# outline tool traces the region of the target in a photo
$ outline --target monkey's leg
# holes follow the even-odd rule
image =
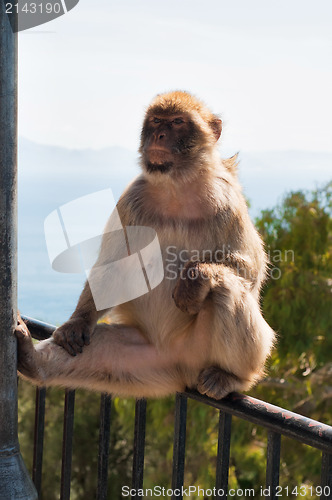
[[[176,353],[172,351],[160,353],[154,346],[148,343],[137,329],[120,325],[109,325],[101,324],[96,326],[91,337],[91,344],[84,349],[83,353],[75,357],[71,356],[61,347],[56,344],[52,338],[38,343],[34,346],[29,332],[18,327],[16,333],[18,340],[18,368],[23,377],[29,379],[32,383],[43,386],[61,386],[69,388],[84,388],[127,396],[144,397],[157,397],[184,390],[186,385],[185,378],[180,367],[181,352]]]
[[[200,392],[214,398],[219,399],[233,391],[249,389],[260,377],[263,371],[263,366],[273,344],[274,332],[262,317],[257,299],[250,291],[250,284],[244,279],[239,276],[229,267],[219,263],[189,262],[185,268],[177,283],[173,295],[176,304],[181,310],[190,314],[197,314],[196,328],[203,328],[207,310],[211,319],[211,330],[208,334],[211,345],[211,351],[206,368],[202,370],[199,376],[197,387]]]
[[[242,278],[236,275],[232,269],[221,265],[218,270],[218,274],[213,276],[211,280],[211,285],[209,306],[212,311],[211,340],[211,365],[201,371],[199,378],[198,390],[203,393],[215,398],[220,398],[233,391],[241,390],[247,390],[262,376],[264,363],[273,345],[274,333],[262,316],[257,299],[251,292],[247,282]]]

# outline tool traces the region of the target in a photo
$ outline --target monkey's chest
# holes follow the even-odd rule
[[[151,278],[149,284],[149,290],[134,299],[116,307],[114,313],[121,321],[139,328],[152,342],[161,341],[169,336],[185,330],[193,322],[193,317],[177,308],[172,297],[173,291],[183,268],[189,261],[202,260],[210,260],[215,244],[211,238],[192,237],[190,241],[179,241],[178,234],[176,238],[167,238],[163,237],[159,239],[160,249],[162,258],[163,276],[161,280],[156,278],[160,270],[154,268],[158,262],[153,260],[148,263],[145,269],[146,276]],[[152,283],[158,283],[155,287]]]

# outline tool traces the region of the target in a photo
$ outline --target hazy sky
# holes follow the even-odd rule
[[[19,134],[40,143],[61,145],[72,148],[97,148],[118,145],[136,150],[144,108],[155,94],[170,89],[186,89],[201,97],[224,121],[223,146],[228,150],[298,149],[332,151],[332,0],[305,1],[301,0],[168,0],[163,2],[154,0],[80,0],[79,5],[67,14],[49,23],[19,34]]]

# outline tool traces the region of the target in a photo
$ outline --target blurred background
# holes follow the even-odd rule
[[[223,158],[239,152],[239,173],[251,215],[261,233],[272,261],[271,269],[278,269],[263,290],[262,307],[266,318],[279,334],[278,347],[271,358],[266,378],[251,394],[331,424],[332,374],[332,309],[331,304],[332,262],[332,3],[328,0],[312,1],[220,0],[170,0],[166,2],[125,0],[80,0],[79,4],[67,14],[47,24],[19,33],[19,308],[23,314],[59,325],[70,316],[81,290],[85,275],[59,274],[52,270],[47,254],[43,225],[48,214],[63,204],[98,190],[111,188],[117,199],[131,178],[139,173],[137,149],[144,110],[155,94],[172,89],[188,90],[205,101],[224,120],[220,148]],[[77,397],[73,467],[73,499],[94,498],[97,453],[91,458],[91,450],[98,438],[98,399],[96,395],[81,392]],[[217,411],[190,402],[190,426],[186,467],[186,483],[209,487],[213,485],[218,419]],[[149,403],[145,480],[148,487],[157,484],[169,486],[172,437],[173,400]],[[240,421],[233,433],[230,487],[256,487],[264,484],[266,439],[260,429]],[[133,401],[115,399],[110,486],[111,498],[119,498],[120,485],[130,484],[131,444]],[[320,453],[283,440],[280,484],[294,486],[319,484]],[[49,399],[45,458],[44,499],[57,499],[55,484],[60,468],[60,451],[59,392],[51,390]],[[20,443],[29,463],[32,434],[33,395],[29,386],[22,385],[20,407]]]
[[[332,3],[322,0],[314,8],[311,2],[281,0],[277,5],[263,0],[229,2],[225,1],[168,0],[167,4],[148,0],[142,2],[101,0],[81,0],[73,10],[51,22],[19,33],[19,173],[20,187],[19,306],[24,313],[58,324],[66,320],[76,301],[84,276],[61,275],[53,271],[48,260],[43,232],[43,220],[55,208],[80,196],[109,187],[117,198],[128,182],[138,173],[137,154],[141,123],[145,108],[155,94],[172,89],[186,89],[202,99],[223,119],[223,132],[219,146],[224,157],[240,152],[240,178],[254,218],[263,209],[272,207],[288,189],[315,188],[330,179],[332,168],[332,36],[331,25]]]

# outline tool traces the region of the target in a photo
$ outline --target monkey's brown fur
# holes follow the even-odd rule
[[[236,158],[221,161],[216,143],[221,133],[221,120],[210,112],[203,103],[187,93],[178,91],[157,96],[147,110],[142,131],[140,151],[143,173],[126,189],[117,206],[123,226],[150,226],[156,230],[162,251],[166,275],[160,285],[141,297],[113,308],[110,314],[111,324],[95,324],[105,311],[97,312],[87,282],[71,319],[56,330],[52,338],[33,346],[30,335],[21,323],[16,332],[19,343],[19,370],[24,377],[39,385],[60,385],[73,388],[82,387],[124,395],[143,397],[161,396],[190,387],[215,398],[220,398],[235,390],[247,390],[261,377],[264,364],[273,344],[274,333],[260,313],[259,292],[266,273],[266,259],[261,240],[249,218],[236,173]],[[105,233],[97,265],[105,261],[111,250],[110,235]],[[185,262],[181,258],[184,254],[189,255]],[[168,270],[171,262],[173,271]]]

